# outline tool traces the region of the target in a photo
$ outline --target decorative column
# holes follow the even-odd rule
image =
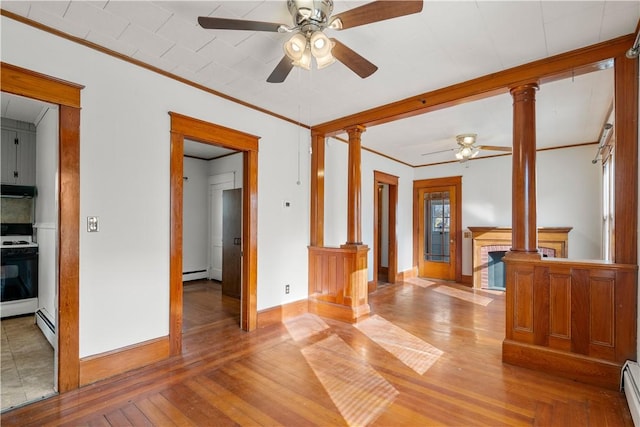
[[[317,133],[312,133],[311,172],[311,181],[310,185],[311,189],[310,206],[311,213],[310,216],[310,246],[324,246],[324,180],[325,158],[325,136]]]
[[[361,135],[366,128],[360,125],[346,129],[349,136],[348,171],[347,241],[338,248],[314,246],[312,241],[309,247],[309,312],[333,319],[354,323],[370,313],[370,307],[368,303],[368,246],[362,244],[361,229]],[[320,233],[316,232],[315,240],[319,241]],[[319,162],[316,173],[320,170]]]
[[[362,245],[361,230],[361,134],[367,129],[363,126],[358,125],[346,129],[349,137],[348,166],[348,191],[347,222],[347,240],[346,245]]]
[[[538,84],[532,83],[512,88],[510,92],[513,98],[513,137],[512,182],[512,249],[506,256],[510,258],[522,258],[541,259],[537,246],[536,191],[536,150],[535,115],[535,93],[538,89]]]

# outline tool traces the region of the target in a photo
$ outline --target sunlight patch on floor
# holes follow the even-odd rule
[[[462,290],[449,287],[445,286],[439,286],[441,287],[434,288],[433,291],[452,297],[456,298],[479,305],[486,306],[493,301],[493,299],[485,296],[477,295],[469,291]]]
[[[428,287],[436,284],[435,282],[419,278],[409,278],[402,280],[406,283],[408,283],[421,287],[426,288]]]
[[[349,426],[363,426],[369,424],[382,414],[400,393],[368,364],[363,362],[362,357],[352,349],[349,345],[336,335],[332,335],[327,338],[300,350],[345,420]]]
[[[367,319],[354,325],[357,328],[373,341],[395,356],[403,363],[422,376],[438,359],[444,352],[381,317],[377,315],[375,315]]]
[[[307,313],[287,320],[284,323],[289,333],[295,342],[305,339],[329,328],[329,326],[319,317],[311,313]]]

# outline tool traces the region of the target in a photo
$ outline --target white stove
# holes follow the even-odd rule
[[[1,236],[1,243],[0,248],[4,249],[7,248],[21,248],[38,247],[37,243],[33,242],[31,236]]]

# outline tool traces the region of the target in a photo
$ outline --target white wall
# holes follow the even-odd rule
[[[243,188],[243,153],[239,152],[234,154],[209,161],[208,164],[210,176],[221,174],[230,173],[234,173],[234,188]]]
[[[373,267],[374,227],[373,221],[374,195],[376,189],[374,182],[374,171],[379,171],[398,177],[398,211],[397,218],[398,260],[398,273],[412,268],[413,250],[413,206],[412,202],[413,186],[413,169],[401,163],[396,162],[363,149],[361,161],[361,185],[362,239],[363,243],[369,246],[368,265]],[[328,139],[325,146],[325,246],[338,246],[345,243],[347,239],[347,182],[348,144],[334,139]],[[368,280],[373,280],[373,269],[369,267]],[[362,137],[364,142],[366,138],[366,132]]]
[[[39,246],[38,265],[38,306],[53,324],[57,326],[57,258],[58,188],[58,112],[57,108],[49,108],[36,127],[36,185],[38,193],[35,216],[36,238]]]
[[[208,161],[199,159],[184,157],[184,170],[183,174],[187,179],[183,180],[183,276],[184,280],[207,277],[207,273],[184,275],[186,273],[204,270],[208,270],[208,231],[209,227],[208,216],[208,186],[209,166]]]
[[[373,216],[375,186],[374,181],[374,171],[379,171],[398,177],[398,196],[397,229],[398,262],[397,267],[399,273],[412,269],[413,256],[413,169],[401,163],[396,162],[368,151],[363,151],[361,168],[362,176],[361,180],[362,188],[361,202],[362,218],[362,235],[363,243],[367,244],[370,248],[368,260],[368,265],[373,266],[374,229]],[[373,280],[373,269],[369,267],[368,280]],[[342,216],[346,218],[346,206]],[[366,138],[366,132],[361,138]],[[346,233],[342,239],[346,240]]]
[[[260,150],[258,158],[258,310],[306,296],[307,270],[309,167],[308,135],[302,142],[297,126],[228,101],[88,48],[32,28],[2,16],[1,21],[1,57],[2,61],[83,85],[81,120],[80,208],[82,225],[88,216],[100,216],[100,232],[88,234],[82,227],[80,241],[80,356],[84,357],[167,335],[169,328],[169,237],[170,111],[260,136]],[[285,213],[281,208],[283,199],[291,199],[294,205]],[[292,293],[285,297],[283,287],[284,280],[291,283]],[[298,155],[301,161],[301,184],[297,185]]]
[[[332,138],[328,138],[325,142],[325,165],[324,182],[325,186],[324,235],[324,245],[330,247],[337,247],[345,243],[347,239],[347,190],[348,180],[347,176],[348,166],[348,144]],[[363,170],[361,170],[363,178],[365,175]],[[361,208],[366,209],[364,203]],[[362,241],[368,244],[373,242]]]
[[[538,152],[536,162],[537,192],[537,226],[569,226],[574,228],[569,234],[569,257],[573,259],[600,259],[601,222],[601,164],[595,165],[591,163],[596,149],[594,145]],[[415,180],[452,176],[462,176],[462,230],[475,226],[511,226],[511,173],[512,159],[510,155],[483,159],[476,159],[463,164],[455,163],[419,168],[415,170]],[[471,259],[471,239],[464,239],[462,259],[463,263],[462,273],[466,275],[472,274]]]

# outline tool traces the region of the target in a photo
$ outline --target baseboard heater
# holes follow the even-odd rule
[[[205,273],[208,271],[205,269],[201,270],[197,270],[185,272],[183,272],[183,275],[193,274],[200,273]]]
[[[202,269],[200,270],[196,270],[183,272],[182,276],[182,280],[185,281],[199,280],[208,278],[208,270],[206,269]]]
[[[624,390],[627,402],[632,416],[633,422],[636,427],[640,427],[640,368],[637,362],[629,360],[623,365],[621,376],[621,391]]]
[[[54,348],[56,348],[55,341],[55,325],[51,322],[42,309],[38,309],[35,314],[36,323],[43,333],[45,337]]]

